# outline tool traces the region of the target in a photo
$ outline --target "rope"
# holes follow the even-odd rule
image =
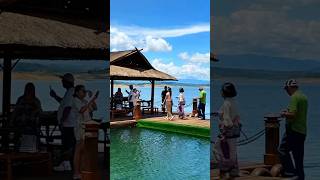
[[[265,129],[263,129],[261,130],[252,136],[251,136],[248,138],[246,134],[241,130],[241,134],[246,138],[241,140],[240,139],[237,143],[237,146],[241,146],[249,144],[255,141],[265,134]],[[216,142],[212,142],[213,144]],[[212,114],[211,112],[210,114]]]
[[[248,138],[247,137],[244,133],[245,132],[241,131],[244,135],[246,138],[246,139],[238,141],[237,144],[237,146],[241,146],[249,144],[255,141],[265,134],[265,130],[262,130],[260,131],[254,135]],[[214,140],[213,142],[212,140],[211,143],[215,144]]]
[[[250,137],[250,138],[243,140],[237,142],[237,146],[241,146],[249,144],[255,141],[265,134],[265,130],[263,130],[259,132],[255,134],[256,135]]]

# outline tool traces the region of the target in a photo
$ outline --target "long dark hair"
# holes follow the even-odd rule
[[[27,97],[29,93],[30,93],[33,98],[35,97],[35,87],[33,83],[30,82],[25,85],[24,93],[24,97]]]
[[[169,91],[171,98],[172,96],[172,92],[171,87],[168,87],[168,93]]]

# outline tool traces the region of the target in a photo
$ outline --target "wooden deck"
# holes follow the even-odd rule
[[[45,180],[68,180],[72,179],[73,174],[69,171],[70,172],[64,171],[66,172],[54,172],[53,170],[53,174],[49,176],[41,176],[33,175],[27,172],[23,172],[22,170],[22,173],[16,174],[15,172],[14,177],[14,179],[17,180]],[[109,178],[109,167],[107,167],[109,163],[109,157],[106,164],[103,163],[103,154],[101,153],[99,153],[99,164],[101,176],[103,180],[108,180]],[[1,180],[1,176],[0,178]]]
[[[241,162],[239,163],[240,169],[240,177],[234,178],[234,180],[290,180],[287,178],[277,177],[273,177],[255,176],[249,174],[249,173],[256,168],[266,168],[268,169],[272,166],[266,165],[265,165],[262,163],[243,162]],[[219,180],[219,170],[217,169],[211,169],[210,173],[211,177],[210,179],[213,180]]]
[[[192,117],[186,117],[188,118],[184,120],[180,119],[177,117],[174,118],[173,121],[170,121],[164,118],[166,117],[164,116],[160,117],[151,117],[143,119],[145,120],[149,120],[155,122],[166,122],[174,124],[189,125],[191,126],[202,127],[210,128],[210,121],[208,120],[199,120],[198,118]]]

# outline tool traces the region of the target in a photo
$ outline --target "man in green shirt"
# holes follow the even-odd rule
[[[199,120],[200,119],[206,120],[205,119],[205,113],[206,97],[206,93],[202,87],[199,87],[200,94],[199,97],[198,113]]]
[[[307,116],[308,102],[307,98],[299,89],[297,81],[293,79],[289,79],[286,83],[284,88],[288,94],[291,97],[289,105],[287,110],[282,112],[281,115],[286,118],[286,131],[283,138],[279,148],[280,159],[283,166],[283,176],[288,177],[293,176],[297,176],[299,180],[304,180],[305,175],[304,174],[303,157],[304,159],[304,144],[306,136],[307,126],[306,128],[307,120]],[[294,163],[292,161],[290,154],[292,152]]]

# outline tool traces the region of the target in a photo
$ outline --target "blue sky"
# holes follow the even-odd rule
[[[111,21],[110,33],[111,49],[112,51],[133,49],[135,47],[144,49],[143,52],[155,68],[168,73],[180,79],[191,79],[210,80],[209,54],[210,46],[210,0],[202,0],[200,4],[198,0],[177,0],[173,1],[165,0],[160,1],[156,0],[140,0],[136,1],[126,0],[111,0],[111,11],[110,15]]]
[[[213,33],[214,41],[213,49],[219,58],[219,54],[253,54],[270,56],[291,58],[301,60],[311,59],[312,60],[320,60],[320,13],[319,9],[320,5],[320,0],[242,0],[241,2],[232,0],[225,0],[221,1],[215,0],[213,6]]]

